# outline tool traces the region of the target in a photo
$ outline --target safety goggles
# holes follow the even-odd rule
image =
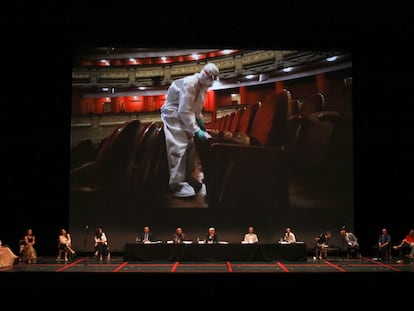
[[[203,70],[207,77],[208,76],[211,80],[215,81],[219,81],[219,76],[217,75],[215,75],[204,69]]]

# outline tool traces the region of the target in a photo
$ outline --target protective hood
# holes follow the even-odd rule
[[[218,67],[215,64],[211,63],[207,63],[203,68],[200,73],[200,82],[203,86],[210,87],[214,84],[212,83],[219,78],[219,71]]]

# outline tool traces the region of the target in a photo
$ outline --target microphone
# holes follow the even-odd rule
[[[87,225],[83,228],[86,230],[88,230],[89,226]]]

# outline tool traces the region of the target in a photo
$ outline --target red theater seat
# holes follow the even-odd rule
[[[236,139],[232,141],[222,142],[213,142],[209,144],[198,143],[208,194],[209,207],[216,208],[233,208],[254,205],[259,209],[268,207],[273,208],[285,208],[288,204],[288,182],[287,159],[285,149],[285,144],[287,140],[287,117],[291,104],[291,93],[287,90],[283,90],[267,97],[261,105],[257,104],[257,109],[249,132],[245,133],[240,132],[238,137],[242,134],[245,138],[242,144],[237,142],[242,140]],[[242,118],[246,115],[247,110],[243,112]]]

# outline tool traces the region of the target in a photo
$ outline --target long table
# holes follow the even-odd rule
[[[306,243],[279,244],[280,243],[266,244],[194,244],[167,244],[161,243],[149,244],[125,243],[124,261],[273,261],[277,260],[292,261],[307,261],[307,252]]]

